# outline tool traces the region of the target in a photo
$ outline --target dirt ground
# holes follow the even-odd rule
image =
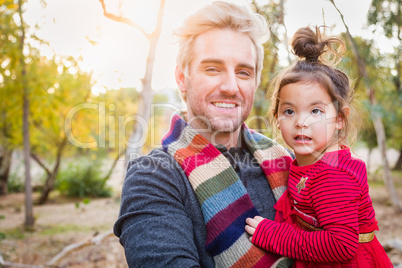
[[[0,253],[5,261],[36,265],[44,265],[70,244],[89,240],[97,236],[110,231],[118,215],[119,205],[119,200],[114,198],[91,200],[87,204],[74,200],[52,199],[49,204],[34,207],[35,223],[35,230],[28,232],[22,228],[24,221],[24,194],[12,194],[5,197],[0,197],[0,233],[5,233],[5,238],[0,239]],[[116,237],[111,236],[98,245],[89,246],[75,251],[60,262],[58,267],[127,267],[123,250]]]

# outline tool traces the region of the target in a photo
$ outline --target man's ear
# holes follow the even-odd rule
[[[342,108],[342,112],[343,112],[342,114],[340,113],[337,119],[336,128],[338,129],[342,129],[344,126],[345,122],[345,118],[347,118],[349,116],[350,112],[350,107],[348,106],[344,106],[346,107]]]
[[[175,76],[176,82],[179,88],[180,92],[184,93],[185,92],[187,91],[185,80],[185,78],[184,74],[181,69],[177,66],[176,65]]]

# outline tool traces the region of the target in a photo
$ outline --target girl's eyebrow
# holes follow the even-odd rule
[[[278,105],[295,105],[291,102],[282,102]]]
[[[310,104],[312,106],[321,104],[324,105],[330,105],[322,101],[317,101]]]

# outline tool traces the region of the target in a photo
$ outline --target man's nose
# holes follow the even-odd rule
[[[223,76],[223,80],[221,82],[220,91],[221,91],[229,95],[235,95],[239,90],[239,89],[236,76],[235,73],[228,72]]]

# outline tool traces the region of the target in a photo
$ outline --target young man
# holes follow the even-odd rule
[[[177,58],[176,81],[188,110],[173,116],[170,129],[162,142],[163,148],[153,150],[148,156],[138,158],[130,162],[122,193],[121,212],[113,230],[125,249],[127,261],[130,267],[227,267],[235,265],[239,267],[267,266],[277,262],[279,257],[265,252],[253,246],[244,230],[245,219],[251,215],[259,215],[273,220],[275,214],[274,205],[285,189],[287,173],[291,159],[286,150],[272,141],[247,128],[244,123],[252,108],[255,92],[260,80],[263,58],[263,45],[268,29],[264,19],[246,7],[224,2],[214,2],[188,18],[176,33],[180,40],[180,51]]]

